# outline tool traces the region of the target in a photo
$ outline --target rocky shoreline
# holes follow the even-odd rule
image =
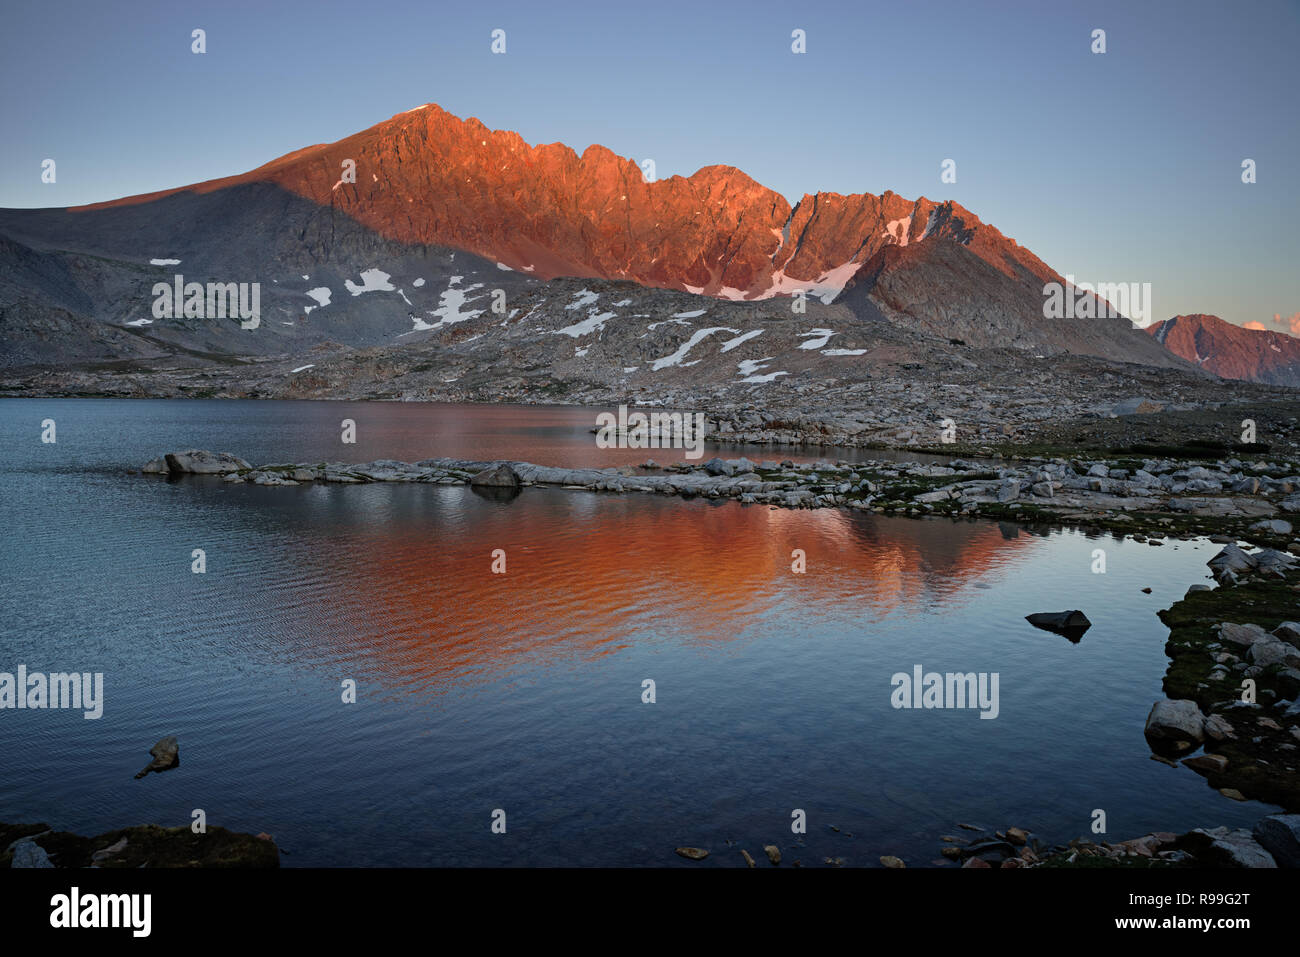
[[[1220,534],[1300,554],[1300,541],[1286,515],[1300,515],[1300,467],[1290,461],[1231,457],[1209,460],[1132,456],[1033,457],[1023,461],[990,463],[956,459],[944,465],[917,462],[824,460],[812,464],[715,458],[700,464],[658,465],[651,460],[637,467],[567,469],[506,460],[483,461],[437,458],[410,463],[384,459],[362,464],[331,462],[273,463],[256,467],[230,453],[191,450],[168,453],[143,465],[145,474],[218,476],[225,482],[288,487],[313,482],[352,484],[395,482],[457,485],[513,490],[534,486],[620,493],[643,493],[736,500],[742,504],[792,508],[836,507],[890,514],[996,518],[1030,522],[1063,522],[1133,534],[1155,545],[1165,537]]]
[[[280,865],[280,851],[270,835],[233,832],[218,826],[209,826],[204,833],[195,833],[188,827],[165,828],[155,825],[143,825],[124,828],[89,837],[52,829],[45,823],[22,825],[0,822],[0,868],[162,868],[166,867],[237,868],[274,868]]]
[[[1154,703],[1143,730],[1154,759],[1177,769],[1180,763],[1205,777],[1208,785],[1232,800],[1257,800],[1282,806],[1283,812],[1264,816],[1253,828],[1201,827],[1182,835],[1162,831],[1117,843],[1081,838],[1048,849],[1016,827],[967,839],[944,835],[942,857],[967,867],[1224,867],[1300,868],[1300,647],[1300,623],[1294,621],[1300,601],[1300,567],[1272,549],[1248,552],[1230,543],[1208,563],[1220,587],[1192,586],[1186,596],[1158,614],[1171,631],[1165,650],[1171,661],[1162,685],[1167,697]]]

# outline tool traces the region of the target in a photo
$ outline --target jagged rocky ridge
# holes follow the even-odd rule
[[[1064,280],[1035,256],[955,203],[868,194],[811,193],[793,205],[732,167],[706,167],[693,175],[646,182],[637,163],[593,146],[579,156],[561,144],[536,146],[430,105],[393,118],[337,143],[308,147],[240,176],[69,210],[0,210],[0,363],[8,389],[42,392],[83,387],[109,395],[127,374],[167,395],[173,376],[196,369],[250,392],[262,364],[278,359],[286,371],[312,365],[320,352],[346,358],[358,350],[372,392],[389,379],[381,368],[422,350],[432,366],[473,338],[500,345],[492,371],[531,401],[554,401],[550,380],[573,392],[592,378],[655,393],[673,385],[655,364],[710,326],[771,326],[770,332],[732,347],[728,372],[693,376],[696,395],[710,387],[765,385],[786,374],[839,385],[868,380],[891,348],[926,360],[940,352],[964,349],[956,365],[1015,364],[1068,354],[1198,373],[1125,320],[1046,320],[1042,316],[1043,283]],[[260,326],[248,331],[232,319],[154,317],[152,289],[179,274],[188,282],[258,282],[262,293]],[[430,383],[413,379],[404,392],[414,398],[436,398],[436,384],[456,379],[451,368]],[[803,337],[820,328],[835,334],[827,349],[809,350]],[[599,308],[573,307],[573,294],[587,288],[600,296]],[[807,312],[795,312],[790,293],[807,291]],[[484,356],[449,355],[446,365],[473,364]],[[355,183],[341,178],[343,160],[356,161]],[[600,317],[646,319],[638,330]],[[708,315],[708,326],[680,320],[682,313]],[[530,371],[555,370],[544,383]],[[589,320],[589,328],[551,335]]]

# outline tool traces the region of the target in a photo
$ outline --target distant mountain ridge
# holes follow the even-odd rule
[[[1146,330],[1154,339],[1176,354],[1224,378],[1300,387],[1300,339],[1281,332],[1243,328],[1213,315],[1190,314],[1177,316],[1151,325]]]

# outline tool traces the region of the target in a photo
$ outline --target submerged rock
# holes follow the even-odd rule
[[[153,756],[154,760],[135,775],[136,780],[142,778],[151,772],[161,772],[179,766],[179,750],[177,738],[172,735],[159,740],[148,752]]]
[[[974,842],[961,849],[964,856],[981,859],[987,863],[1000,862],[1002,859],[1016,855],[1016,850],[1010,842],[999,839],[986,839]]]
[[[1182,759],[1182,763],[1193,770],[1208,775],[1222,772],[1229,765],[1226,757],[1216,754],[1202,754],[1196,756]]]
[[[496,502],[509,502],[519,497],[523,491],[521,487],[481,485],[470,485],[469,489],[473,495],[486,500]]]
[[[700,848],[687,846],[675,848],[678,855],[691,860],[701,860],[709,857],[709,851]]]

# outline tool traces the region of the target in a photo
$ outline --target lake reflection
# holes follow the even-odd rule
[[[1092,808],[1106,807],[1113,836],[1256,821],[1264,808],[1225,800],[1192,771],[1151,762],[1141,730],[1167,664],[1157,612],[1205,577],[1212,545],[1172,542],[1161,548],[1062,531],[1038,536],[995,522],[892,518],[838,510],[792,511],[696,499],[531,488],[502,501],[457,486],[393,485],[261,487],[129,473],[160,452],[196,446],[232,451],[253,461],[498,456],[555,464],[620,464],[595,455],[580,424],[525,410],[437,409],[460,423],[451,437],[428,431],[430,409],[360,409],[359,448],[340,452],[334,428],[344,409],[327,403],[217,403],[11,400],[0,403],[0,519],[7,533],[0,559],[0,669],[103,671],[106,702],[101,721],[62,711],[0,713],[1,762],[0,820],[38,820],[90,834],[142,821],[181,826],[202,806],[211,824],[275,835],[289,865],[496,865],[745,866],[738,851],[777,842],[788,860],[876,866],[882,853],[926,866],[956,822],[1029,828],[1054,841],[1087,834]],[[999,673],[1000,714],[982,721],[974,710],[894,710],[890,677],[920,664],[925,670]],[[1026,613],[1082,608],[1094,624],[1078,644],[1028,625]],[[135,782],[149,746],[165,733],[179,736],[181,767]],[[687,863],[672,852],[684,843],[712,850],[706,862]],[[40,419],[58,418],[58,445],[38,442]],[[789,832],[794,808],[808,813],[808,835]],[[508,834],[490,833],[490,813],[507,810]],[[1090,573],[1095,547],[1107,549],[1107,575]],[[207,573],[190,573],[192,549],[206,550]],[[491,573],[495,549],[505,550],[506,574]],[[806,553],[806,574],[791,571],[793,550]],[[357,703],[342,702],[346,679],[357,682]],[[655,682],[655,704],[641,702],[645,680]]]

